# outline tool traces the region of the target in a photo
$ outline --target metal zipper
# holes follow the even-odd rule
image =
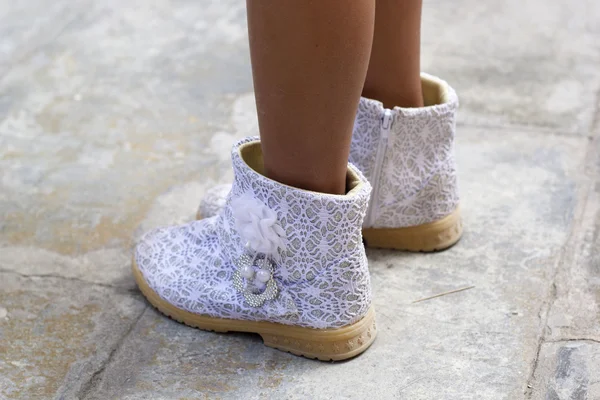
[[[377,150],[375,162],[375,167],[372,182],[372,190],[368,216],[366,226],[371,228],[374,224],[375,220],[375,213],[378,206],[378,201],[377,201],[380,183],[381,172],[388,140],[392,125],[392,111],[389,109],[385,109],[381,124],[381,134]]]

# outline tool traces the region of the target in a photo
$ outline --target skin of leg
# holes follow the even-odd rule
[[[420,74],[420,41],[422,0],[376,0],[376,10],[374,36],[371,56],[367,75],[362,94],[365,97],[381,101],[386,108],[401,107],[423,107],[423,101]]]
[[[314,191],[337,194],[345,193],[347,163],[354,119],[368,66],[374,29],[375,0],[354,0],[350,1],[328,0],[247,0],[248,22],[252,68],[260,132],[266,175],[272,179],[291,186]]]

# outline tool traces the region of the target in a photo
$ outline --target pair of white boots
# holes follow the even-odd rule
[[[422,78],[425,107],[385,109],[379,101],[361,99],[353,133],[346,195],[332,195],[293,188],[265,177],[259,138],[247,138],[233,146],[234,185],[215,188],[202,202],[198,213],[205,218],[183,225],[159,229],[144,235],[136,247],[133,270],[138,285],[150,302],[164,313],[187,325],[220,332],[237,331],[259,333],[266,345],[307,357],[325,360],[342,360],[363,353],[376,337],[375,315],[371,302],[371,287],[363,237],[367,246],[418,251],[442,250],[457,242],[462,232],[459,210],[453,146],[458,100],[454,91],[445,81],[423,73]]]

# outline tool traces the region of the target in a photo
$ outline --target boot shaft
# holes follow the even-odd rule
[[[232,187],[220,216],[219,242],[232,261],[244,255],[246,239],[235,225],[241,198],[253,199],[273,211],[282,230],[282,242],[273,258],[275,262],[274,275],[283,293],[293,300],[298,316],[297,323],[319,328],[341,326],[354,322],[362,317],[370,305],[371,300],[370,281],[366,256],[361,231],[368,204],[371,187],[360,171],[350,165],[347,177],[347,193],[343,195],[333,195],[302,190],[279,183],[264,176],[261,147],[258,138],[248,138],[234,146],[232,153],[234,180]]]
[[[369,210],[364,224],[365,228],[399,228],[424,224],[438,220],[452,213],[457,207],[459,202],[454,155],[454,137],[458,99],[454,90],[444,81],[423,73],[422,80],[425,107],[385,109],[379,101],[361,98],[353,134],[350,159],[365,175],[373,187]]]

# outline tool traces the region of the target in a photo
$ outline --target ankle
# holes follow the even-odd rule
[[[335,194],[345,194],[346,190],[346,185],[345,172],[339,177],[340,174],[322,174],[310,173],[310,171],[303,171],[303,173],[298,173],[280,168],[270,168],[265,165],[265,175],[271,179],[283,184],[296,188],[320,193]]]
[[[394,107],[413,108],[424,107],[424,101],[420,84],[418,87],[408,90],[405,87],[403,91],[398,92],[377,88],[372,88],[366,87],[363,89],[362,96],[368,98],[382,102],[385,108],[393,109]]]

